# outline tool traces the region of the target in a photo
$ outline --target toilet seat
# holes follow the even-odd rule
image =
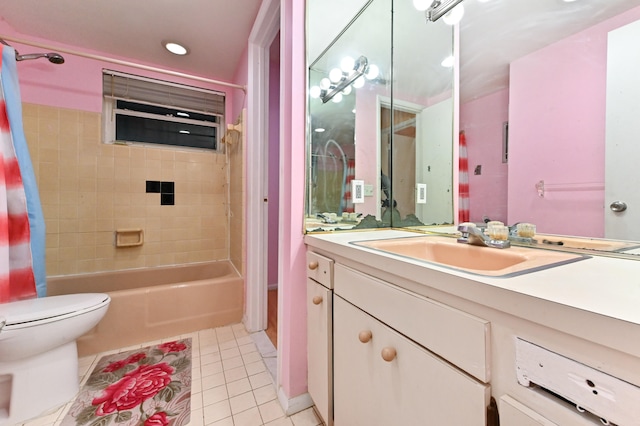
[[[0,316],[6,320],[6,324],[3,328],[4,331],[32,326],[60,320],[72,316],[80,315],[103,307],[109,304],[110,298],[107,294],[101,293],[81,293],[76,294],[53,296],[23,300],[4,304],[0,304]]]

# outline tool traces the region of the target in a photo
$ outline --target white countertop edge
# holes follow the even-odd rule
[[[634,324],[640,325],[640,262],[632,260],[596,256],[577,262],[507,278],[493,277],[467,273],[455,269],[439,266],[435,264],[385,253],[350,243],[361,241],[417,236],[414,232],[398,230],[375,230],[358,232],[341,232],[322,234],[306,234],[305,243],[314,246],[314,241],[335,244],[346,248],[398,260],[413,265],[442,272],[454,276],[537,298]],[[410,280],[414,277],[404,276]]]

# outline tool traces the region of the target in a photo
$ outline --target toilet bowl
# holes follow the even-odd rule
[[[0,425],[13,425],[45,413],[71,400],[79,391],[78,362],[76,339],[93,328],[104,316],[111,300],[107,294],[91,293],[47,297],[0,304]]]

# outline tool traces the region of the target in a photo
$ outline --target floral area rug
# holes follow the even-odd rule
[[[140,425],[149,426],[180,426],[188,424],[190,419],[191,377],[191,339],[184,339],[121,353],[104,356],[97,364],[63,421],[61,426],[105,426],[109,425],[126,426]]]

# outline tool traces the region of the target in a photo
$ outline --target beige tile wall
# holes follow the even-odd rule
[[[245,265],[246,267],[246,252],[244,244],[245,240],[244,235],[244,214],[245,210],[244,197],[244,185],[245,181],[244,164],[244,155],[243,146],[246,142],[246,133],[240,134],[230,135],[231,144],[227,145],[229,150],[230,178],[230,209],[231,213],[230,222],[230,229],[232,237],[230,244],[230,257],[232,262],[240,272],[242,276],[246,276]],[[243,110],[243,114],[236,122],[246,122],[246,110]]]
[[[227,182],[226,158],[225,154],[181,149],[109,145],[101,143],[101,114],[32,104],[23,104],[24,127],[39,187],[47,229],[46,252],[47,276],[63,275],[228,259],[230,255],[228,204],[229,194]],[[144,230],[144,246],[130,248],[115,248],[114,231],[122,228],[140,228]],[[161,205],[159,193],[146,193],[146,180],[175,181],[175,206]]]

